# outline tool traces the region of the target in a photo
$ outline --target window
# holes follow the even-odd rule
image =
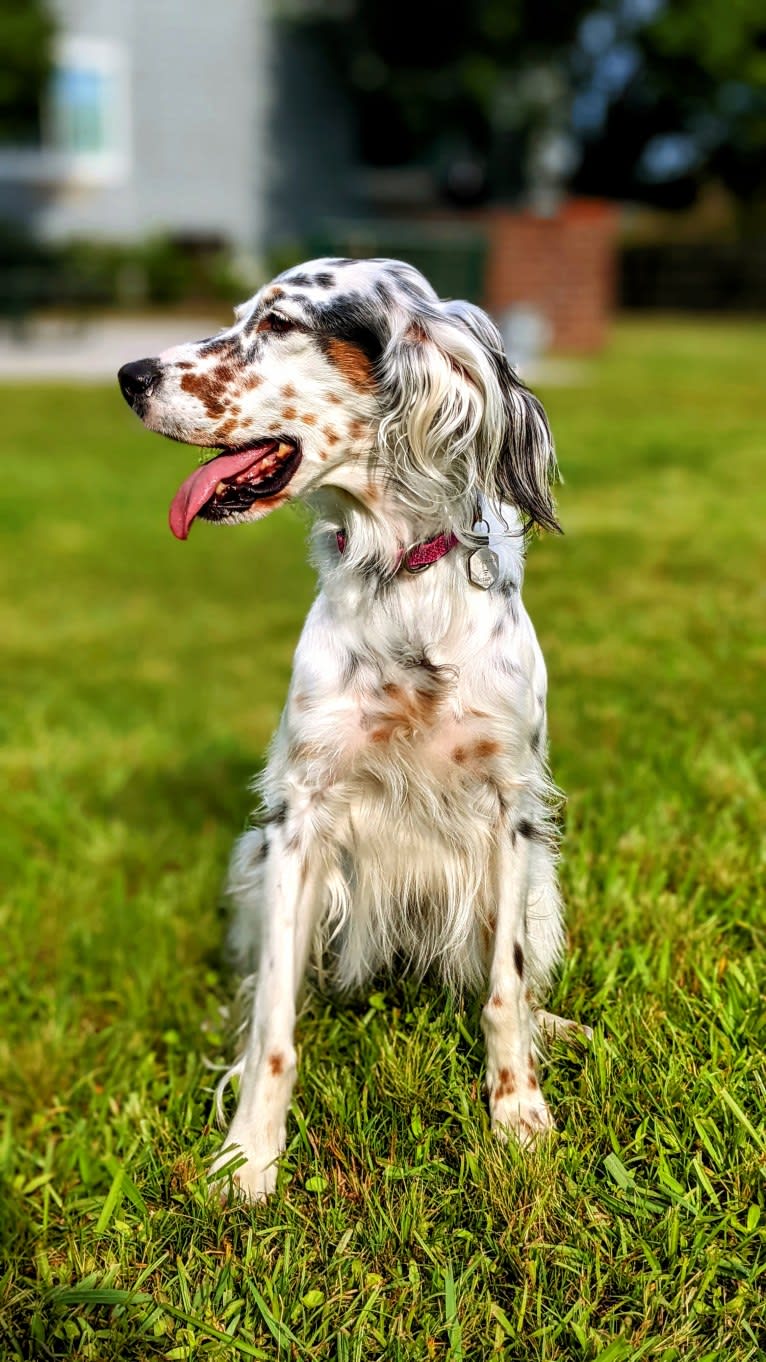
[[[130,108],[127,58],[123,47],[115,41],[62,34],[55,44],[52,76],[42,109],[40,146],[37,150],[9,149],[0,153],[0,175],[30,181],[55,181],[94,185],[119,182],[127,177],[130,153]]]

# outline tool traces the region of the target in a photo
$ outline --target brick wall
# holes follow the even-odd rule
[[[554,217],[543,217],[498,206],[475,215],[489,238],[483,305],[497,317],[515,304],[528,304],[543,313],[552,327],[552,349],[577,352],[597,350],[604,344],[616,297],[618,208],[601,200],[566,200]]]

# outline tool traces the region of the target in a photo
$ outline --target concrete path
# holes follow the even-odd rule
[[[181,315],[150,315],[132,318],[108,316],[85,321],[32,321],[19,333],[6,326],[0,332],[0,381],[69,381],[79,383],[101,382],[113,380],[119,367],[127,361],[154,355],[179,342],[210,336],[229,323],[233,315],[223,307],[218,318],[203,318]]]

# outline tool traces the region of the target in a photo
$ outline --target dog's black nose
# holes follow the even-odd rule
[[[161,366],[158,360],[154,358],[145,358],[122,366],[118,373],[118,379],[123,395],[128,403],[133,406],[138,398],[148,393],[159,377],[161,372]]]

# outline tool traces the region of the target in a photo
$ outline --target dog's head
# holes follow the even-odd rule
[[[517,380],[507,361],[499,332],[485,314],[467,302],[442,302],[415,268],[398,261],[323,259],[286,271],[237,311],[235,325],[210,339],[181,345],[152,358],[124,365],[118,376],[126,400],[151,430],[218,453],[188,476],[173,501],[169,520],[174,534],[184,539],[195,517],[221,522],[257,519],[284,502],[330,487],[362,499],[372,477],[380,475],[402,508],[421,518],[465,514],[480,489],[495,503],[513,503],[528,523],[558,529],[550,489],[557,470],[549,428],[540,402]]]

